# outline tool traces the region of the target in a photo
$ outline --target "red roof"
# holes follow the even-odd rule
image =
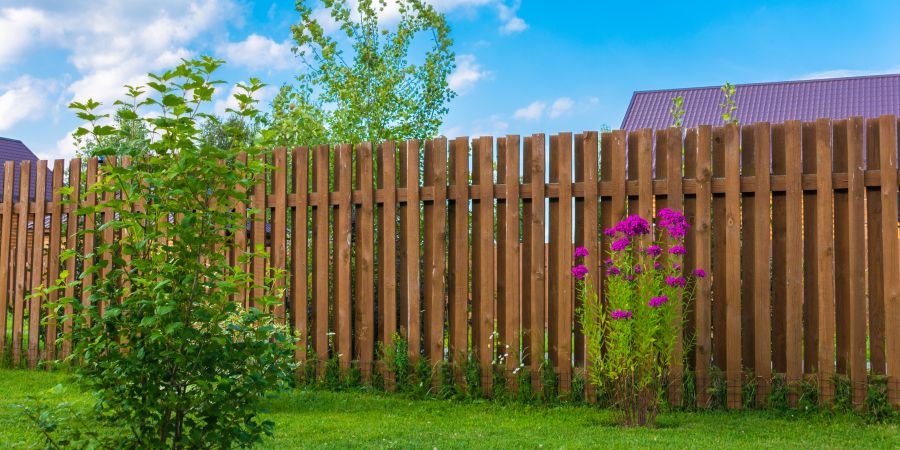
[[[841,119],[856,116],[870,118],[888,114],[900,115],[900,74],[828,79],[747,84],[736,85],[735,99],[737,107],[736,115],[740,122],[746,124],[761,122],[779,123],[788,120],[811,121],[820,118]],[[635,92],[622,123],[622,129],[633,130],[644,128],[662,129],[671,126],[673,122],[670,112],[672,98],[682,96],[684,100],[684,127],[691,128],[703,124],[722,125],[720,104],[725,100],[719,86],[704,87]]]

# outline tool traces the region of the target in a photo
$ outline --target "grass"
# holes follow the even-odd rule
[[[275,437],[266,440],[263,448],[530,448],[597,448],[900,448],[900,433],[897,422],[870,426],[860,418],[847,414],[779,412],[765,411],[683,413],[665,413],[660,416],[658,429],[626,429],[616,426],[611,412],[588,406],[533,406],[482,401],[470,402],[407,399],[403,397],[361,392],[333,392],[296,390],[271,399],[265,406],[265,416],[276,423]],[[2,370],[0,374],[0,442],[4,448],[32,448],[41,446],[34,428],[23,415],[20,406],[30,394],[49,403],[67,401],[87,406],[88,396],[65,384],[67,379],[64,373]]]

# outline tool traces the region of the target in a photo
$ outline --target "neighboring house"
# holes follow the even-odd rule
[[[736,91],[734,98],[737,104],[736,116],[742,124],[761,122],[779,123],[788,120],[812,121],[819,118],[843,119],[853,116],[871,118],[886,114],[900,115],[900,74],[842,78],[735,85]],[[691,128],[701,124],[716,125],[724,124],[721,115],[724,96],[719,86],[707,87],[644,91],[635,91],[622,123],[621,129],[632,130],[644,128],[662,129],[671,126],[673,122],[670,112],[673,97],[683,96],[684,102],[684,127]]]
[[[4,166],[7,161],[15,161],[13,197],[17,202],[19,198],[19,186],[20,188],[19,167],[21,161],[31,161],[31,171],[29,197],[33,199],[35,194],[35,186],[37,169],[36,164],[38,157],[25,145],[21,141],[4,137],[0,137],[0,197],[3,193],[4,179],[5,175]],[[47,175],[46,189],[47,198],[52,198],[52,172],[48,168]],[[7,201],[3,197],[2,201]]]

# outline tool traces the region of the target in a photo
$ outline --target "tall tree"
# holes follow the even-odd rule
[[[274,101],[269,127],[265,134],[268,141],[278,145],[312,144],[330,142],[356,143],[367,141],[422,139],[434,136],[448,110],[447,103],[456,95],[449,87],[447,79],[455,66],[449,27],[443,15],[421,0],[323,0],[322,10],[315,10],[305,1],[301,0],[295,5],[302,19],[291,27],[295,44],[294,51],[304,66],[304,72],[297,77],[298,86],[284,86]],[[424,54],[413,51],[424,47]]]

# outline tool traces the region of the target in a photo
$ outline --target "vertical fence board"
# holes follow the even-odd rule
[[[599,264],[600,258],[598,240],[598,209],[599,205],[598,188],[598,134],[594,132],[586,132],[576,137],[576,150],[575,171],[576,181],[582,183],[584,187],[584,193],[583,197],[576,199],[575,212],[575,241],[577,246],[583,247],[588,250],[588,256],[584,258],[583,262],[588,269],[588,274],[596,290],[599,286]],[[574,342],[575,362],[576,366],[586,366],[587,349],[580,321],[576,312],[574,335]],[[574,306],[576,311],[582,308],[584,298],[578,297]],[[586,292],[582,295],[590,295]]]
[[[756,124],[754,141],[756,162],[755,173],[757,182],[754,202],[755,209],[749,213],[755,216],[754,245],[753,251],[754,257],[754,310],[755,340],[754,344],[755,372],[757,379],[757,405],[765,405],[770,392],[771,366],[771,287],[770,261],[772,254],[771,231],[770,173],[771,143],[771,126],[767,123]]]
[[[804,344],[803,373],[808,374],[814,372],[818,364],[819,335],[818,288],[817,225],[817,192],[813,190],[805,190],[803,196],[803,223],[804,243],[802,264],[804,269],[804,295],[803,299],[804,317]],[[803,174],[816,174],[816,132],[815,123],[802,123],[801,128],[801,153]]]
[[[864,145],[864,123],[862,117],[853,117],[847,123],[847,168],[848,172],[847,241],[848,249],[847,260],[838,263],[849,267],[846,307],[849,315],[848,355],[847,360],[852,391],[852,403],[858,407],[862,405],[867,394],[866,353],[866,324],[865,271],[867,266],[865,254],[865,210],[864,161],[863,157]]]
[[[700,126],[697,131],[696,166],[695,176],[697,183],[695,223],[695,246],[694,250],[697,267],[706,270],[708,275],[697,281],[695,303],[695,321],[697,329],[695,357],[695,368],[697,383],[697,406],[707,406],[709,399],[708,394],[712,346],[711,333],[712,310],[711,306],[712,242],[711,228],[712,192],[711,186],[712,168],[712,128],[708,126]]]
[[[334,190],[337,201],[334,207],[333,252],[333,316],[334,320],[333,329],[335,334],[334,347],[338,360],[342,368],[348,368],[352,359],[351,273],[351,256],[350,252],[351,236],[351,197],[352,193],[351,152],[349,143],[336,146],[334,169]]]
[[[81,172],[82,165],[80,159],[76,158],[69,161],[69,186],[71,193],[68,197],[70,211],[67,216],[66,235],[66,249],[74,253],[77,248],[79,216],[77,212],[81,197]],[[68,273],[66,280],[65,297],[74,298],[76,293],[74,283],[76,276],[76,257],[72,256],[66,262],[66,269]],[[71,353],[72,347],[71,333],[72,329],[72,319],[67,317],[63,324],[63,335],[67,338],[63,340],[60,357],[65,358]],[[74,309],[73,305],[67,304],[64,309],[64,315],[70,317]]]
[[[298,363],[302,364],[306,362],[307,350],[309,343],[307,323],[308,319],[308,225],[308,188],[309,151],[307,147],[299,147],[292,150],[292,161],[293,187],[296,201],[293,213],[293,220],[291,238],[291,266],[292,272],[290,294],[290,313],[292,330],[299,339],[295,351],[295,358]]]
[[[44,269],[43,265],[46,201],[47,161],[39,160],[36,165],[35,198],[34,217],[32,223],[32,234],[31,282],[29,293],[37,291],[43,284]],[[27,300],[29,309],[28,332],[28,350],[27,355],[28,367],[32,369],[36,367],[40,354],[41,296],[34,296]]]
[[[20,181],[19,188],[19,199],[18,230],[16,236],[16,273],[14,281],[14,297],[12,343],[12,364],[15,368],[20,364],[23,339],[23,321],[25,296],[26,276],[27,241],[29,212],[29,191],[31,171],[31,161],[24,160],[19,162]]]
[[[448,305],[448,339],[450,360],[458,366],[464,363],[467,358],[468,320],[468,289],[470,268],[469,264],[468,197],[468,155],[469,145],[467,136],[453,139],[450,148],[450,184],[455,197],[449,206],[449,220],[450,234],[449,238]]]
[[[787,281],[786,249],[787,245],[786,228],[787,217],[786,198],[786,192],[772,192],[772,280],[772,335],[771,333],[773,369],[776,373],[784,374],[786,370],[786,342],[785,337],[786,329]],[[784,176],[786,164],[785,129],[784,124],[776,124],[771,126],[771,167],[773,176]]]
[[[536,134],[525,138],[523,157],[524,164],[523,183],[531,188],[531,197],[523,202],[523,225],[524,229],[523,244],[523,322],[525,329],[523,334],[524,352],[523,364],[528,365],[535,379],[545,354],[545,308],[545,269],[544,265],[545,215],[544,187],[545,171],[545,135]]]
[[[419,168],[420,152],[419,141],[412,140],[401,143],[400,172],[400,186],[406,190],[406,203],[400,206],[400,233],[401,239],[400,262],[400,324],[401,334],[406,338],[409,345],[409,355],[412,361],[417,361],[420,351],[420,281],[419,277],[420,245],[419,220],[420,216],[419,193]]]
[[[755,192],[741,192],[741,243],[743,250],[741,254],[741,290],[742,294],[741,311],[741,354],[742,366],[750,373],[756,374],[755,358],[755,304],[758,294],[755,290],[756,269],[755,265],[756,217],[756,197]],[[740,127],[741,146],[740,150],[741,166],[741,177],[756,176],[756,135],[757,124],[748,124]]]
[[[504,357],[508,374],[519,365],[520,301],[519,196],[519,158],[520,138],[516,135],[509,135],[498,140],[498,161],[497,180],[505,186],[506,198],[498,201],[497,212],[498,259],[497,264],[497,296],[499,303],[497,309],[497,322],[500,341],[499,351]]]
[[[372,144],[367,142],[355,146],[357,180],[361,203],[357,209],[355,226],[356,234],[356,300],[355,323],[356,355],[364,382],[369,382],[373,367],[375,347],[375,315],[374,292],[375,281],[374,274],[375,255],[374,240],[374,185]]]
[[[473,266],[472,279],[473,283],[472,304],[472,347],[476,354],[481,370],[482,391],[489,394],[491,387],[491,363],[493,358],[494,304],[494,258],[493,248],[494,244],[493,227],[493,172],[492,161],[493,143],[491,137],[479,137],[473,147],[473,184],[477,186],[474,197],[472,225]]]
[[[816,237],[817,241],[816,251],[818,278],[818,322],[819,340],[817,371],[819,376],[820,402],[828,405],[834,397],[833,381],[835,357],[835,320],[834,275],[835,271],[834,252],[832,158],[832,124],[830,119],[819,119],[816,123],[816,147],[817,193],[816,213],[817,231]]]
[[[836,187],[833,192],[834,224],[834,251],[835,269],[833,274],[834,282],[835,316],[835,335],[836,349],[835,353],[836,373],[843,375],[848,375],[848,363],[851,314],[849,306],[852,295],[849,290],[850,286],[850,268],[847,263],[849,259],[849,190]],[[835,120],[833,124],[832,146],[833,150],[833,173],[848,173],[848,120]]]
[[[113,263],[113,248],[108,248],[114,244],[115,236],[115,231],[114,227],[110,226],[102,230],[101,235],[101,245],[108,246],[107,250],[101,254],[102,264],[100,275],[105,280],[112,269]],[[110,171],[104,168],[117,166],[117,161],[115,157],[110,156],[101,162],[102,166],[101,168],[102,176],[104,180],[111,175]],[[114,213],[111,207],[103,207],[101,217],[102,222],[100,226],[111,223],[114,219]],[[114,191],[106,189],[103,193],[102,201],[107,204],[113,200],[116,195]],[[107,306],[106,301],[99,302],[99,310],[100,316],[105,315],[105,311]]]
[[[312,288],[313,296],[311,332],[313,336],[312,344],[315,351],[320,373],[329,356],[328,341],[329,265],[329,206],[328,202],[329,166],[329,147],[325,145],[319,145],[314,148],[313,161],[313,184],[316,201],[314,202],[312,224],[313,284]]]
[[[12,269],[10,256],[12,244],[12,229],[14,225],[12,221],[14,200],[14,180],[15,161],[4,161],[4,168],[3,199],[2,218],[0,225],[0,359],[5,360],[7,345],[7,325],[10,288],[11,280],[10,273]]]
[[[235,213],[241,220],[241,228],[234,231],[232,258],[232,263],[236,265],[242,273],[246,273],[248,269],[246,262],[243,261],[247,248],[247,239],[249,230],[247,219],[247,206],[246,202],[242,201],[235,204]],[[246,288],[242,285],[236,294],[234,300],[244,307],[249,307],[248,293]],[[237,163],[243,165],[247,165],[247,153],[241,152],[237,158]],[[244,193],[246,192],[244,187],[240,185],[236,187],[239,192]]]
[[[262,307],[256,302],[263,296],[266,265],[265,255],[258,253],[265,250],[266,246],[266,175],[262,173],[256,176],[254,185],[251,189],[250,203],[251,207],[251,250],[255,253],[252,259],[252,267],[253,285],[251,289],[251,298],[250,305],[258,308]],[[261,163],[266,163],[266,155],[262,152],[258,157]]]
[[[444,292],[445,278],[445,269],[446,207],[447,142],[443,137],[426,142],[424,166],[424,186],[433,188],[433,199],[424,205],[425,283],[425,348],[430,364],[435,365],[442,361],[444,354],[444,313],[446,305]]]
[[[868,261],[873,263],[867,265],[868,287],[869,341],[870,369],[873,374],[885,375],[885,349],[884,344],[885,330],[883,277],[884,273],[882,265],[874,262],[882,261],[882,206],[880,186],[867,186],[866,199],[867,214],[866,218],[867,228],[867,255]],[[879,119],[867,119],[866,124],[866,151],[865,158],[867,170],[880,170],[881,165],[880,154]]]
[[[805,289],[803,265],[804,251],[803,217],[796,214],[787,214],[785,238],[786,246],[785,250],[786,268],[785,343],[786,379],[790,388],[789,399],[790,405],[796,405],[798,400],[796,383],[800,382],[803,375],[803,356],[802,348],[804,336],[803,322],[803,302]],[[802,160],[801,150],[802,146],[802,129],[799,121],[785,121],[785,137],[786,211],[802,212],[803,192],[801,182]]]
[[[740,409],[742,405],[741,336],[741,265],[740,168],[740,152],[739,131],[736,125],[727,125],[725,129],[725,250],[724,269],[725,277],[726,365],[727,395],[728,399],[727,406],[731,409]]]
[[[684,212],[683,184],[683,163],[685,149],[683,144],[681,128],[672,127],[668,129],[667,148],[663,149],[657,149],[657,152],[667,152],[666,176],[667,191],[666,195],[668,207],[675,211]],[[682,380],[684,368],[683,361],[683,330],[678,330],[670,368],[670,377],[671,383],[669,391],[669,402],[674,405],[680,405],[682,401]],[[681,298],[682,292],[679,291],[676,295],[675,309],[677,317],[683,317]],[[671,264],[684,264],[683,258],[673,254],[668,256]]]
[[[897,119],[894,115],[880,116],[879,136],[880,150],[882,217],[882,263],[884,275],[883,290],[884,318],[892,320],[891,326],[885,328],[885,349],[886,373],[888,380],[888,395],[890,403],[896,407],[900,406],[900,329],[895,321],[900,315],[900,256],[898,246],[897,220],[898,216],[898,155]]]
[[[550,351],[550,358],[560,376],[559,388],[561,392],[568,392],[571,379],[572,339],[572,278],[571,273],[572,243],[572,133],[561,133],[551,138],[550,155],[550,182],[559,184],[559,197],[550,201],[550,275],[548,340]]]
[[[283,274],[276,278],[275,290],[284,292],[286,280],[283,273],[286,269],[287,247],[286,237],[287,227],[287,212],[286,208],[287,194],[287,155],[285,147],[275,148],[273,153],[272,190],[274,201],[271,219],[271,263],[274,270]],[[285,317],[285,297],[282,297],[275,307],[273,312],[279,322],[284,323]]]
[[[380,323],[379,327],[380,333],[379,338],[384,346],[393,346],[393,335],[397,330],[397,298],[396,231],[397,227],[396,192],[396,150],[394,142],[386,142],[379,145],[377,152],[378,164],[377,187],[383,194],[383,201],[378,208],[377,217],[379,234],[378,241],[378,280]]]
[[[712,345],[713,363],[718,369],[725,370],[726,360],[726,337],[725,278],[725,260],[726,256],[725,239],[726,222],[725,197],[724,193],[717,193],[712,195],[712,220],[711,224],[712,242],[712,310]],[[712,129],[712,177],[721,178],[725,176],[725,141],[724,128],[718,127]]]

